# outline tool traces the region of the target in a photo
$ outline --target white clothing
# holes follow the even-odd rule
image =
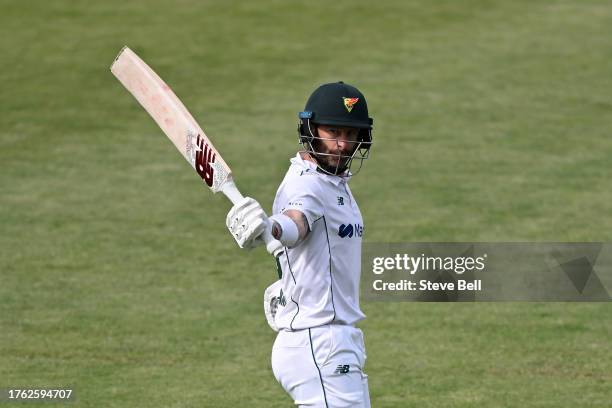
[[[273,207],[273,215],[289,210],[298,210],[306,216],[310,231],[304,240],[292,248],[284,247],[284,253],[277,259],[282,270],[281,291],[274,322],[279,331],[272,351],[272,365],[275,377],[299,407],[337,407],[370,408],[370,403],[367,378],[363,370],[366,358],[363,333],[353,325],[365,317],[359,306],[359,289],[361,266],[361,245],[363,230],[362,216],[347,183],[348,179],[318,172],[315,164],[302,158],[299,152],[291,161],[291,165],[277,192]]]
[[[363,372],[366,357],[362,330],[346,325],[337,325],[333,324],[296,331],[280,331],[273,346],[272,359],[272,366],[275,377],[299,407],[322,408],[339,408],[343,407],[360,408],[370,408],[370,404],[367,375]]]
[[[277,192],[273,207],[273,215],[291,209],[300,211],[305,215],[311,231],[303,241],[293,248],[285,248],[284,254],[280,256],[279,261],[282,271],[282,289],[286,302],[280,303],[276,318],[276,325],[282,330],[300,330],[333,323],[352,325],[366,317],[359,308],[359,287],[361,267],[361,246],[363,230],[363,222],[361,214],[345,178],[317,172],[315,163],[304,160],[299,153],[291,161],[291,165]]]

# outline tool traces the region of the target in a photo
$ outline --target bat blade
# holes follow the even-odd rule
[[[120,52],[111,66],[111,72],[136,99],[154,120],[183,156],[197,172],[207,186],[214,192],[223,191],[227,193],[229,183],[233,185],[231,170],[210,141],[204,132],[184,105],[165,82],[137,55],[129,47],[124,47]]]

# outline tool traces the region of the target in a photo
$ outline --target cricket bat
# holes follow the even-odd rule
[[[231,170],[202,129],[195,120],[184,105],[171,89],[149,66],[130,49],[126,46],[120,52],[111,66],[111,72],[136,99],[154,120],[208,187],[215,193],[220,191],[235,204],[242,200],[243,196],[238,189],[233,179]],[[273,238],[267,229],[263,236],[268,251],[276,256],[282,251],[282,244]]]

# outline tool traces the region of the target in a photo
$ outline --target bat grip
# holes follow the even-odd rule
[[[266,245],[266,250],[276,258],[280,256],[283,250],[283,246],[282,243],[274,238],[271,233],[271,226],[269,225],[263,233],[262,237]],[[230,179],[225,182],[222,187],[221,190],[230,200],[235,206],[238,203],[245,197],[241,194],[233,180]]]
[[[221,190],[231,202],[235,205],[242,201],[244,197],[237,188],[233,180],[230,179],[225,182],[222,187]]]

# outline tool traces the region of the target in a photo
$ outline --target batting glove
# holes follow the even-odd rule
[[[275,322],[275,318],[279,305],[284,306],[286,301],[283,297],[282,290],[282,281],[278,280],[271,285],[265,290],[264,295],[264,312],[268,323],[271,329],[277,332],[279,331],[279,329]]]
[[[268,218],[261,206],[257,201],[249,197],[246,197],[231,208],[226,217],[226,226],[238,244],[240,248],[250,249],[263,244],[263,240],[258,238],[265,230],[268,226]]]

